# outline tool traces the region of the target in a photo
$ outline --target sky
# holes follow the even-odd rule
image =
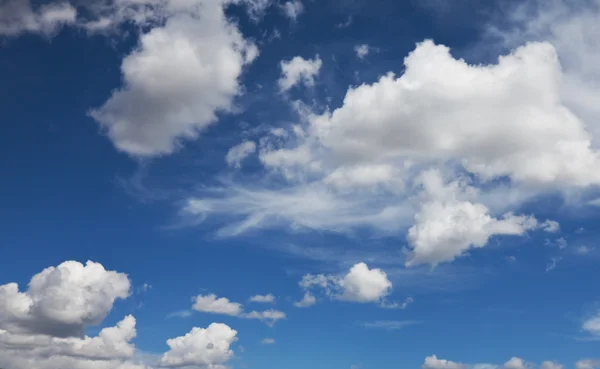
[[[0,0],[0,225],[0,369],[399,369],[600,369],[599,229],[600,211],[600,6],[599,0],[452,1],[434,0]]]

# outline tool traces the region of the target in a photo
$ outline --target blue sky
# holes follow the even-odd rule
[[[308,0],[156,0],[48,1],[8,0],[0,3],[0,81],[2,195],[0,199],[0,367],[4,369],[310,368],[381,369],[406,368],[441,369],[600,369],[600,301],[597,295],[600,149],[600,47],[597,42],[600,6],[597,0],[559,0],[536,2]]]

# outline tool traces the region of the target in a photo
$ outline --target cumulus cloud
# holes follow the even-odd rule
[[[261,303],[275,303],[276,298],[275,297],[275,296],[271,294],[266,294],[268,295],[258,295],[252,296],[249,300],[250,302]]]
[[[53,337],[82,336],[85,326],[98,325],[112,309],[115,300],[128,297],[130,289],[130,282],[127,275],[113,271],[108,271],[100,264],[89,261],[84,265],[75,261],[67,261],[55,267],[50,267],[33,276],[26,291],[20,292],[17,283],[12,283],[0,286],[0,328],[14,332],[47,334]]]
[[[293,21],[296,21],[299,16],[304,12],[304,7],[301,1],[302,0],[292,0],[284,3],[282,7],[283,12],[286,16],[287,17]]]
[[[309,291],[306,291],[302,299],[301,300],[294,303],[294,306],[300,308],[306,308],[312,306],[316,304],[316,297],[312,295]]]
[[[237,332],[224,324],[214,323],[205,328],[193,328],[190,332],[183,336],[167,340],[167,344],[170,350],[163,355],[160,360],[161,367],[188,367],[211,368],[219,369],[224,368],[223,364],[227,362],[233,355],[230,345],[237,340]]]
[[[173,153],[182,145],[183,141],[197,138],[201,130],[216,121],[218,112],[231,112],[234,98],[241,93],[238,79],[242,73],[244,67],[256,57],[258,52],[256,46],[245,39],[236,26],[227,19],[224,12],[225,1],[209,0],[195,0],[184,2],[167,2],[166,10],[162,13],[167,15],[163,26],[156,27],[141,36],[138,47],[124,59],[121,66],[123,86],[114,92],[104,105],[91,111],[91,116],[96,119],[118,150],[140,157],[148,157]]]
[[[392,284],[389,280],[386,273],[377,268],[371,269],[364,263],[358,263],[352,267],[347,274],[341,277],[330,275],[305,275],[300,282],[300,286],[307,290],[315,287],[324,290],[327,295],[338,300],[362,303],[370,303],[374,302],[385,303],[384,298],[391,292]],[[297,306],[303,307],[312,302],[313,296],[309,294]]]
[[[11,369],[48,369],[61,368],[84,369],[143,369],[147,367],[134,361],[135,347],[131,341],[136,337],[136,320],[132,315],[127,316],[114,326],[102,328],[97,336],[88,336],[83,334],[86,327],[92,325],[100,325],[111,309],[115,300],[125,298],[129,295],[130,283],[125,274],[105,270],[102,265],[89,261],[84,265],[74,261],[67,261],[55,267],[50,267],[33,276],[26,291],[20,292],[17,284],[0,285],[0,367]]]
[[[195,298],[193,309],[200,312],[232,316],[245,319],[254,319],[262,321],[269,325],[273,325],[278,321],[286,318],[286,314],[280,311],[272,309],[263,311],[255,311],[245,312],[242,304],[233,302],[226,298],[219,298],[213,294],[207,295],[200,295]]]
[[[226,156],[226,161],[229,167],[240,168],[243,160],[256,151],[256,144],[252,141],[245,141],[231,148],[228,152]]]
[[[582,329],[586,332],[591,334],[600,336],[600,312],[597,312],[596,314],[590,317],[584,321],[582,325]]]
[[[433,356],[426,357],[423,365],[422,366],[423,369],[466,369],[467,365],[442,359],[438,359],[436,355],[431,355]]]
[[[0,36],[16,36],[22,33],[38,33],[50,36],[57,32],[63,25],[72,24],[76,21],[77,11],[73,6],[67,2],[60,2],[52,3],[40,6],[36,9],[33,9],[30,0],[8,0],[0,3]]]
[[[530,216],[516,216],[512,214],[506,214],[500,220],[490,216],[490,211],[485,205],[461,199],[468,198],[475,189],[464,185],[459,182],[444,183],[441,173],[432,169],[422,174],[421,181],[423,185],[426,199],[421,203],[421,208],[415,216],[415,224],[408,230],[408,238],[412,253],[406,265],[411,266],[426,263],[436,265],[441,262],[451,261],[471,248],[480,248],[487,245],[489,238],[495,235],[523,235],[526,231],[539,227],[536,219]]]
[[[299,56],[294,57],[290,60],[285,60],[280,62],[281,76],[278,82],[279,88],[281,92],[285,92],[289,90],[293,87],[301,83],[309,87],[313,86],[315,82],[315,78],[319,73],[322,63],[322,61],[318,55],[313,59],[305,59]]]
[[[516,357],[513,357],[503,364],[503,369],[525,369],[528,367],[527,366],[524,360],[520,358]]]

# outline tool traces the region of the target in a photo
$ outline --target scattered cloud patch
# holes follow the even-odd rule
[[[228,152],[226,156],[226,161],[229,167],[240,168],[242,161],[252,154],[256,151],[256,144],[252,141],[244,141],[236,146],[232,147]]]
[[[200,295],[195,298],[195,302],[192,308],[196,311],[205,313],[225,315],[246,319],[254,319],[262,321],[269,325],[273,325],[278,321],[286,318],[286,314],[280,311],[271,309],[263,311],[255,311],[245,312],[242,304],[233,302],[228,299],[223,297],[219,298],[213,294],[207,295]]]
[[[281,76],[278,82],[280,92],[287,92],[293,87],[300,84],[310,87],[314,86],[316,76],[318,75],[322,65],[322,61],[318,55],[313,59],[305,59],[299,56],[294,57],[290,60],[285,60],[280,62]]]
[[[414,325],[423,324],[419,321],[413,321],[409,320],[405,321],[390,321],[387,320],[383,321],[365,322],[361,324],[364,328],[375,329],[390,330],[390,331],[403,329],[403,328]]]
[[[368,44],[362,44],[360,45],[356,45],[354,49],[354,50],[356,54],[359,59],[363,59],[367,57],[370,51],[370,48]]]
[[[301,0],[293,0],[285,2],[282,6],[282,9],[285,16],[291,20],[296,21],[299,16],[304,12],[304,6]]]
[[[276,341],[274,339],[270,338],[266,338],[261,341],[261,344],[266,345],[271,345],[276,343]]]
[[[250,302],[261,303],[275,303],[276,299],[274,295],[270,294],[266,294],[268,295],[258,295],[252,296],[249,300]]]

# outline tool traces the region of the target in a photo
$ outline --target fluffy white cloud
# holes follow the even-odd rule
[[[226,298],[217,298],[217,296],[213,294],[204,296],[202,295],[197,296],[194,304],[193,309],[200,312],[219,314],[237,316],[241,314],[243,310],[243,306],[238,303],[231,302]]]
[[[166,340],[170,350],[164,354],[160,360],[161,367],[191,367],[220,369],[233,355],[230,345],[237,340],[237,332],[224,324],[214,323],[206,328],[194,328],[184,336]]]
[[[7,0],[0,3],[0,36],[15,36],[27,32],[44,34],[50,36],[55,33],[63,25],[75,23],[77,13],[76,9],[67,2],[60,2],[43,5],[34,10],[32,7],[30,0]]]
[[[280,91],[285,92],[289,90],[293,87],[301,83],[307,86],[313,86],[315,82],[315,78],[319,73],[322,63],[322,61],[318,55],[313,59],[305,59],[299,56],[297,56],[287,61],[285,60],[280,62],[280,66],[282,75],[278,81]]]
[[[275,296],[271,294],[266,294],[268,295],[258,295],[252,296],[249,300],[250,302],[261,303],[275,303],[276,298],[275,297]]]
[[[89,369],[143,369],[147,367],[134,361],[135,347],[131,342],[136,335],[136,319],[132,316],[127,316],[113,327],[106,327],[100,330],[99,335],[92,337],[83,335],[85,327],[92,325],[99,325],[111,309],[116,299],[125,298],[129,295],[130,283],[125,274],[105,270],[99,263],[89,262],[85,265],[70,260],[54,267],[50,267],[33,276],[26,291],[19,292],[18,285],[14,283],[0,286],[0,367],[7,369],[52,369],[56,368]]]
[[[423,369],[465,369],[468,367],[464,364],[454,362],[442,359],[438,359],[436,355],[431,355],[433,356],[426,357],[423,365],[422,366]]]
[[[576,369],[596,369],[600,368],[600,359],[583,359],[585,360],[580,360],[576,362],[575,367],[576,365]]]
[[[452,57],[447,47],[424,41],[405,59],[405,72],[399,78],[390,73],[372,85],[364,85],[348,90],[342,107],[313,119],[312,133],[342,161],[371,161],[388,157],[409,158],[415,161],[446,160],[459,160],[466,170],[488,180],[506,175],[516,181],[532,183],[565,183],[579,185],[598,183],[600,176],[588,169],[599,167],[598,154],[590,148],[591,137],[580,120],[560,102],[560,81],[561,71],[555,49],[549,43],[532,43],[519,48],[508,55],[500,57],[496,65],[473,66]]]
[[[359,59],[363,59],[369,54],[370,50],[370,49],[369,45],[365,44],[360,44],[362,45],[356,45],[354,49],[354,50],[356,54]]]
[[[365,263],[358,263],[352,267],[347,274],[341,277],[329,275],[305,275],[300,282],[300,286],[307,290],[316,287],[324,290],[327,295],[338,300],[365,303],[375,302],[384,303],[384,298],[391,292],[392,284],[387,277],[387,274],[380,269],[369,269]],[[314,296],[307,294],[302,301],[295,305],[301,307],[309,306],[314,303]]]
[[[278,321],[286,318],[286,313],[272,309],[263,311],[255,311],[245,312],[242,304],[229,301],[227,298],[219,298],[213,294],[208,295],[200,295],[195,298],[193,309],[200,312],[233,316],[246,319],[254,319],[262,321],[269,325],[273,325]]]
[[[302,0],[290,0],[292,1],[288,1],[283,4],[282,9],[285,15],[289,18],[294,21],[304,12],[304,7],[301,1]]]
[[[130,283],[127,275],[113,271],[108,271],[100,264],[89,261],[85,265],[74,261],[67,261],[56,267],[50,267],[33,276],[26,291],[20,292],[17,284],[13,283],[0,286],[0,328],[14,332],[37,333],[60,337],[71,336],[79,336],[83,334],[85,326],[99,324],[111,310],[116,299],[124,299],[129,295]]]
[[[524,360],[520,358],[516,357],[513,357],[503,364],[503,368],[506,369],[525,369],[528,367],[527,366]]]
[[[243,160],[256,151],[256,144],[251,141],[244,141],[238,145],[231,148],[228,152],[226,156],[226,161],[229,166],[236,168],[240,168]]]
[[[301,300],[294,303],[294,306],[300,308],[304,308],[312,306],[316,304],[316,297],[312,295],[309,291],[306,291],[302,299]]]
[[[539,226],[535,218],[527,216],[516,216],[512,214],[506,214],[500,219],[493,218],[485,205],[471,202],[460,198],[472,196],[474,189],[457,182],[446,184],[438,171],[430,170],[422,174],[421,181],[424,188],[425,198],[420,209],[415,216],[415,224],[408,230],[408,238],[412,253],[406,264],[412,266],[424,263],[436,264],[451,261],[471,248],[480,248],[487,245],[489,238],[495,235],[522,235],[528,230],[534,229]]]
[[[123,87],[114,92],[105,104],[90,113],[105,130],[107,135],[119,150],[135,156],[147,157],[171,153],[181,146],[182,141],[197,138],[201,130],[217,120],[217,112],[229,112],[232,108],[232,101],[240,92],[239,78],[245,66],[257,56],[258,51],[254,44],[246,40],[234,24],[230,23],[224,13],[225,0],[168,1],[161,15],[167,17],[164,26],[156,27],[141,36],[138,47],[124,59],[121,67],[123,78]]]
[[[600,311],[583,322],[582,327],[582,329],[588,333],[595,335],[599,335],[600,337]]]

